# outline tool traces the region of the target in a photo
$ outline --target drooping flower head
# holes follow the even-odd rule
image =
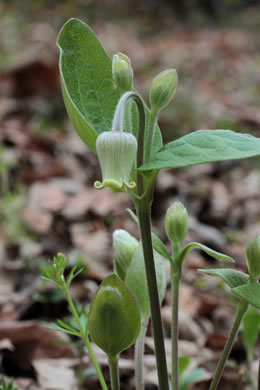
[[[135,137],[130,133],[119,131],[108,131],[110,132],[105,132],[99,135],[96,142],[96,148],[102,172],[102,182],[98,181],[94,182],[97,189],[102,189],[105,187],[109,187],[114,192],[123,192],[136,187],[136,183],[130,179],[132,168],[136,157],[137,149],[137,142]]]

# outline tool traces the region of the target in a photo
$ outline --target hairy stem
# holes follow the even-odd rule
[[[171,333],[172,345],[172,363],[171,378],[172,390],[178,390],[178,385],[179,387],[178,380],[179,371],[178,358],[178,347],[179,327],[178,323],[179,303],[179,288],[181,280],[181,265],[174,262],[171,265],[171,272],[172,294],[172,300],[171,304],[172,308]]]
[[[111,385],[112,390],[119,390],[120,388],[119,376],[118,361],[118,355],[114,356],[108,356],[108,360],[110,373]]]
[[[141,325],[141,329],[138,337],[135,344],[135,384],[136,390],[144,390],[144,378],[143,374],[144,366],[143,362],[144,352],[144,344],[147,327],[146,323]]]
[[[249,305],[247,302],[241,301],[239,304],[235,320],[229,336],[225,346],[221,357],[219,362],[214,376],[210,386],[209,390],[216,390],[220,380],[227,360],[230,354],[234,341],[239,329],[240,324],[245,313],[246,312]]]
[[[90,358],[95,369],[101,386],[102,390],[108,390],[107,386],[105,381],[100,367],[93,350],[87,334],[81,323],[80,318],[77,311],[75,306],[69,294],[69,293],[68,289],[64,290],[68,303],[74,318],[77,324],[83,339],[84,339],[86,347],[88,351]]]

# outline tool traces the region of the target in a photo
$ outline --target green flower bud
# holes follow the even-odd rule
[[[250,278],[251,276],[254,280],[258,280],[260,277],[260,234],[256,234],[256,235],[248,244],[246,250],[246,262],[248,267]]]
[[[133,82],[133,72],[130,59],[125,54],[121,53],[118,53],[113,56],[112,65],[112,69],[113,79],[121,94],[132,90]]]
[[[110,131],[108,132],[104,132],[99,135],[96,142],[96,148],[101,168],[103,181],[96,181],[94,186],[98,189],[102,189],[107,186],[114,192],[123,192],[132,189],[137,185],[134,181],[130,182],[131,171],[136,157],[137,149],[137,142],[135,137],[131,133],[116,131]]]
[[[153,80],[152,85],[150,89],[149,98],[151,106],[158,110],[158,111],[167,106],[170,102],[174,96],[177,85],[177,79],[178,81],[177,73],[175,69],[170,69],[162,72],[156,76]]]
[[[165,219],[165,230],[167,235],[169,239],[176,247],[180,246],[182,242],[185,238],[187,234],[188,230],[188,215],[186,209],[180,201],[176,201],[168,208]]]
[[[113,244],[115,255],[114,262],[115,270],[118,276],[123,280],[125,280],[126,272],[136,251],[138,245],[138,241],[131,235],[126,231],[122,229],[114,230],[113,237]]]
[[[88,319],[88,326],[90,335],[93,341],[109,356],[115,356],[132,345],[136,340],[140,331],[140,316],[135,298],[119,277],[115,274],[111,274],[102,282],[91,304]]]

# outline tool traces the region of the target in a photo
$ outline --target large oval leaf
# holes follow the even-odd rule
[[[140,331],[140,316],[135,298],[119,277],[115,274],[111,274],[102,282],[90,307],[88,322],[88,327],[91,338],[108,356],[115,356],[132,345],[136,340]]]
[[[70,19],[63,27],[60,32],[57,43],[60,50],[60,70],[62,87],[65,104],[70,118],[76,130],[81,138],[91,149],[95,151],[95,142],[98,134],[104,131],[110,130],[113,116],[118,100],[118,95],[113,84],[112,77],[112,69],[111,60],[95,35],[87,25],[78,19]]]
[[[236,159],[246,158],[260,155],[260,139],[248,134],[242,134],[227,130],[198,130],[180,138],[175,141],[171,142],[164,146],[149,159],[139,170],[143,171],[155,169],[170,168],[175,168],[211,162]]]
[[[95,145],[98,134],[110,130],[115,109],[119,99],[119,95],[116,90],[112,77],[112,62],[94,33],[87,25],[78,19],[73,18],[66,22],[63,26],[58,37],[57,44],[60,50],[60,70],[62,90],[65,104],[71,121],[75,129],[83,141],[94,151],[96,151]],[[158,126],[156,126],[153,140],[152,153],[156,152],[162,147],[162,137]],[[133,134],[137,135],[138,119],[136,109],[133,108],[132,113]],[[149,117],[149,111],[146,106],[146,124],[148,123]]]

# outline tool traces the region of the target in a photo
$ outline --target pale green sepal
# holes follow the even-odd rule
[[[198,271],[207,275],[212,276],[220,277],[230,288],[234,288],[243,285],[247,284],[249,279],[248,275],[242,272],[236,270],[230,269],[198,269]]]
[[[150,310],[149,297],[147,285],[145,267],[142,246],[140,242],[134,256],[130,264],[126,273],[125,282],[128,287],[135,297],[137,302],[140,313],[141,314],[142,322],[145,322],[150,315]],[[165,294],[166,284],[166,280],[165,267],[163,259],[155,250],[154,253],[154,257],[159,297],[161,303]]]
[[[115,356],[131,346],[136,340],[140,331],[140,316],[136,300],[130,291],[119,277],[115,274],[109,274],[101,284],[91,304],[88,319],[88,327],[91,338],[108,356]]]
[[[260,309],[260,284],[256,282],[254,283],[248,283],[248,284],[236,287],[231,290],[237,297],[246,302],[259,309]]]
[[[231,257],[218,252],[206,246],[199,243],[194,242],[190,242],[192,243],[187,244],[181,251],[179,255],[178,254],[177,262],[182,263],[186,258],[193,248],[194,249],[200,249],[205,252],[209,255],[218,260],[226,261],[230,262],[234,262],[234,261]]]

